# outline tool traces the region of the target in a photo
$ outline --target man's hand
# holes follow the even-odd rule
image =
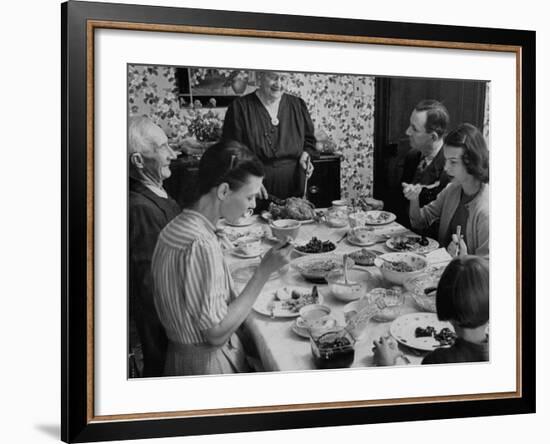
[[[310,155],[305,151],[304,151],[301,156],[299,161],[300,163],[301,168],[305,171],[308,178],[312,175],[314,168],[310,158]]]

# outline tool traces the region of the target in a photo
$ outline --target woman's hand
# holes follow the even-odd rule
[[[290,262],[290,254],[293,247],[292,238],[288,237],[284,242],[280,242],[269,250],[267,252],[263,257],[259,266],[259,270],[268,276],[286,265]]]
[[[402,355],[398,348],[397,342],[391,337],[380,337],[378,341],[373,341],[374,346],[372,350],[374,354],[374,364],[381,366],[390,366],[395,364],[397,358],[401,357]]]
[[[301,155],[300,159],[299,161],[302,169],[306,172],[306,175],[309,179],[313,173],[314,168],[312,163],[310,159],[310,155],[305,150]]]
[[[462,235],[459,242],[457,234],[453,234],[451,243],[448,245],[447,250],[449,254],[453,257],[460,256],[464,256],[468,254],[467,247]]]
[[[422,186],[418,184],[408,184],[403,182],[402,185],[403,189],[403,193],[406,199],[410,201],[417,200],[419,199],[420,192],[422,191]]]

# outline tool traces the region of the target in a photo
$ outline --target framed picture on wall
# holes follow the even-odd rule
[[[72,442],[220,433],[535,412],[535,301],[524,296],[534,291],[535,38],[533,32],[177,8],[71,2],[62,5],[63,110],[63,307],[62,440]],[[277,195],[272,191],[297,170],[307,182],[320,172],[320,160],[337,153],[343,201],[321,212],[307,203],[308,193]],[[198,189],[183,209],[170,196],[169,180],[177,176],[177,163],[183,165],[185,183]],[[191,138],[204,144],[198,156],[189,160],[177,152],[179,144]],[[249,214],[263,186],[272,199],[266,213]],[[445,284],[465,269],[476,275],[472,287]],[[197,119],[217,137],[203,139],[188,129]],[[423,184],[418,177],[441,161],[440,175]],[[449,309],[441,294],[469,294]],[[433,222],[440,223],[431,233],[417,227]],[[392,206],[407,204],[404,220]],[[430,202],[421,200],[440,185]],[[442,210],[453,198],[454,210]]]

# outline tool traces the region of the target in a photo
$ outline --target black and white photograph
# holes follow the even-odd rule
[[[299,71],[256,70],[249,67],[186,66],[184,57],[180,66],[127,63],[128,285],[128,378],[184,377],[259,372],[306,372],[338,369],[344,375],[356,368],[450,364],[484,365],[490,361],[489,318],[490,197],[491,81],[454,78],[388,76]]]

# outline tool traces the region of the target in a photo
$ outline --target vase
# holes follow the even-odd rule
[[[231,86],[234,92],[237,94],[241,95],[246,89],[248,83],[248,79],[238,76],[236,76],[231,82]]]

